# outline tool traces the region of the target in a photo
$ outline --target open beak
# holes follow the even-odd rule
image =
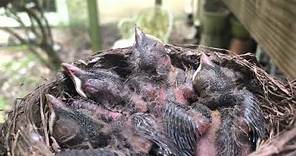
[[[81,75],[85,74],[85,71],[84,71],[77,67],[73,65],[65,63],[62,63],[62,66],[68,75],[69,75],[73,82],[75,86],[75,88],[78,94],[83,97],[86,98],[87,98],[87,97],[83,90],[82,89],[82,80],[80,78]]]
[[[65,63],[62,63],[63,70],[64,69],[67,73],[68,75],[72,77],[73,76],[79,77],[78,76],[84,73],[84,71],[77,67],[73,65]]]

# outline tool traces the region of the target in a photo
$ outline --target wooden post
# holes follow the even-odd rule
[[[88,5],[88,9],[89,25],[89,31],[91,40],[92,48],[93,51],[97,51],[101,49],[101,36],[100,32],[99,17],[99,13],[97,7],[97,0],[89,0],[87,1]]]
[[[296,36],[295,38],[296,31],[295,27],[296,19],[295,21],[296,13],[295,9],[296,7],[296,2],[292,0],[223,0],[223,1],[250,33],[258,43],[269,55],[274,63],[288,76],[291,80],[296,78],[296,69],[295,71],[296,63],[295,59],[296,57]]]
[[[162,0],[155,0],[155,5],[157,5],[161,6],[162,4]]]

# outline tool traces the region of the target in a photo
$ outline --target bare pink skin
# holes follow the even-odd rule
[[[252,151],[251,146],[249,145],[243,144],[242,147],[243,150],[242,151],[241,156],[248,156]]]
[[[158,91],[158,87],[157,87],[153,84],[149,82],[147,82],[142,88],[141,92],[142,96],[148,98],[148,101],[155,101],[153,100],[157,99],[159,90]]]
[[[217,155],[216,146],[215,148],[216,132],[217,132],[219,128],[221,123],[221,119],[220,114],[218,111],[213,111],[211,115],[212,115],[212,123],[208,130],[205,133],[201,138],[197,144],[196,150],[196,156],[215,156]]]
[[[144,87],[142,92],[144,92],[145,96],[150,96],[154,97],[156,93],[157,92],[155,87],[150,83],[147,83],[145,87]]]
[[[161,88],[162,89],[159,89],[158,93],[157,102],[158,100],[160,104],[164,104],[166,100],[167,96],[166,98],[166,94],[165,91],[166,93],[165,89]]]
[[[212,120],[212,124],[207,127],[201,128],[204,130],[201,130],[202,135],[199,141],[196,146],[196,152],[195,156],[217,156],[218,154],[216,143],[216,136],[217,132],[219,129],[222,121],[220,112],[216,110],[211,112]],[[240,148],[239,146],[241,153],[240,152],[239,156],[246,156],[252,152],[251,145],[247,142],[240,142]],[[201,117],[199,120],[195,120],[195,121],[202,122]],[[204,124],[200,123],[199,125],[205,126],[207,124]],[[236,129],[240,132],[237,133],[241,133],[240,130]],[[237,124],[241,124],[243,123],[239,123]]]
[[[148,110],[147,105],[148,104],[144,101],[140,95],[135,94],[131,96],[130,99],[132,102],[133,103],[135,104],[135,108],[137,112],[146,112]]]
[[[151,102],[161,105],[164,105],[168,99],[174,99],[178,104],[185,105],[189,104],[188,99],[192,97],[194,93],[192,88],[188,87],[187,85],[183,85],[176,87],[172,90],[168,90],[164,87],[153,87],[153,86],[148,84],[145,87],[142,91],[143,96],[148,98],[148,105],[150,101]],[[133,95],[133,96],[131,99],[136,103],[143,105],[141,101],[141,97],[137,97],[137,95]]]
[[[183,92],[182,88],[178,88],[174,89],[174,95],[177,103],[181,104],[185,104],[184,105],[188,103],[188,102],[183,93]]]
[[[193,88],[185,85],[180,85],[182,86],[177,87],[174,89],[174,93],[176,101],[177,102],[180,104],[184,104],[185,105],[189,104],[189,101],[188,100],[193,96],[194,92],[193,93]]]
[[[143,95],[141,96],[148,98],[147,100],[150,102],[155,102],[159,104],[164,104],[164,101],[165,103],[167,97],[166,96],[166,89],[165,91],[164,87],[156,87],[152,85],[154,84],[148,83],[147,83],[141,92],[142,92]]]
[[[196,126],[196,131],[198,131],[198,134],[203,135],[206,133],[211,126],[212,123],[211,123],[210,119],[206,118],[203,114],[192,110],[190,110],[186,112],[192,117],[192,119]]]
[[[126,138],[126,140],[130,145],[134,152],[150,153],[149,152],[152,146],[152,142],[136,134],[134,129],[131,127],[133,127],[130,119],[128,119],[125,123],[125,125],[122,131],[121,130],[121,135],[125,137],[123,138]]]
[[[168,84],[174,88],[173,94],[174,94],[176,102],[183,105],[183,104],[185,105],[189,104],[188,99],[192,98],[194,94],[194,91],[193,86],[191,80],[188,80],[188,75],[185,75],[185,72],[182,70],[173,66],[171,66],[171,70],[168,77]],[[182,75],[181,78],[178,76]],[[182,82],[184,80],[185,78],[185,82]],[[181,81],[182,85],[181,83],[180,85],[180,80]]]
[[[112,120],[116,120],[120,118],[122,115],[121,113],[115,112],[110,111],[105,109],[101,107],[98,107],[95,111],[95,113],[101,115],[99,116],[104,116],[110,118],[112,118]]]
[[[141,153],[139,152],[144,153],[149,153],[150,150],[152,146],[152,143],[148,140],[142,137],[135,135],[134,135],[128,139],[130,140],[132,147],[133,145],[133,148],[135,151]]]

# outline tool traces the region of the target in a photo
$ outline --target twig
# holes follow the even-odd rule
[[[292,140],[296,138],[296,124],[295,127],[293,129],[286,132],[281,135],[278,136],[272,139],[271,141],[264,145],[256,151],[249,155],[250,156],[268,156],[280,153],[284,151],[285,149],[285,145]]]
[[[47,67],[51,69],[52,69],[52,67],[49,63],[48,65],[48,61],[41,56],[35,49],[35,48],[32,47],[30,43],[14,31],[10,28],[5,27],[1,27],[0,29],[1,29],[9,33],[18,39],[21,43],[21,44],[25,44],[28,45],[28,48],[41,62],[42,63]]]
[[[38,16],[32,9],[28,9],[25,7],[23,8],[26,13],[35,20],[37,24],[40,29],[42,35],[40,36],[42,36],[42,40],[41,43],[43,43],[47,41],[47,34],[45,28],[44,28],[42,23]]]
[[[42,125],[44,133],[46,145],[49,147],[50,146],[49,141],[47,126],[47,123],[45,119],[43,105],[43,101],[42,94],[40,94],[40,103],[39,101],[40,107],[40,112]]]
[[[34,1],[36,5],[36,7],[40,13],[40,14],[42,18],[43,20],[44,18],[45,27],[46,25],[47,34],[50,40],[49,41],[50,44],[53,44],[53,39],[50,27],[48,21],[44,15],[44,11],[42,9],[41,5],[40,5],[38,0],[34,0]]]
[[[17,143],[20,133],[20,130],[18,130],[14,138],[14,140],[11,146],[12,150],[11,151],[12,156],[16,155],[15,154],[14,151],[15,153],[16,149],[15,151]]]
[[[29,33],[29,32],[28,28],[17,14],[15,10],[16,7],[20,8],[27,14],[29,18],[31,23],[30,27],[30,31],[39,39],[35,40],[40,42],[37,43],[31,43],[27,40],[21,37],[16,33],[11,32],[13,31],[8,31],[6,32],[10,32],[17,38],[21,41],[21,43],[29,45],[31,52],[35,54],[41,61],[43,63],[48,67],[51,69],[53,69],[57,70],[62,62],[61,59],[53,48],[53,44],[54,44],[52,35],[50,27],[48,22],[45,16],[42,8],[40,5],[38,0],[34,0],[31,2],[35,4],[36,5],[32,8],[27,8],[25,5],[26,3],[17,2],[13,3],[12,7],[8,7],[5,12],[7,16],[11,17],[16,20],[25,31],[25,32],[28,37]],[[45,52],[49,59],[49,63],[37,52],[36,48],[34,48],[30,45],[33,45],[40,48]],[[37,27],[40,31],[40,33],[39,34],[36,28]],[[36,22],[36,26],[35,25]]]

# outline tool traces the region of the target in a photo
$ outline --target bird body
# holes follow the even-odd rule
[[[241,113],[239,109],[237,108],[227,108],[220,110],[221,116],[221,125],[218,130],[217,133],[216,146],[217,154],[218,156],[222,156],[227,155],[232,156],[236,155],[245,156],[252,152],[252,146],[253,146],[251,141],[250,140],[251,137],[248,129],[249,125],[244,121],[243,117],[239,115]]]
[[[50,129],[51,133],[58,143],[66,147],[76,147],[76,145],[80,147],[97,146],[105,146],[108,142],[109,138],[104,132],[104,128],[106,128],[106,124],[98,120],[94,120],[89,116],[79,111],[68,108],[63,102],[49,94],[46,95],[48,103],[50,107],[51,113],[54,117],[51,122],[52,122]],[[96,140],[103,140],[99,142]]]
[[[199,141],[196,145],[196,151],[195,156],[201,156],[205,155],[210,156],[217,156],[218,154],[216,141],[217,139],[217,133],[221,125],[221,115],[219,111],[211,111],[211,115],[212,121],[210,126],[203,136],[201,136]]]
[[[193,155],[196,151],[196,145],[200,140],[201,136],[208,130],[212,121],[211,115],[209,109],[202,105],[195,105],[195,107],[191,109],[187,110],[173,103],[168,103],[170,104],[166,105],[165,112],[163,115],[163,117],[165,121],[166,133],[167,131],[169,137],[173,140],[176,145],[182,152],[184,156],[189,156]]]
[[[70,108],[85,112],[86,113],[90,114],[94,118],[102,120],[108,123],[119,119],[123,116],[125,112],[120,112],[109,110],[103,107],[103,105],[95,103],[94,101],[85,99],[75,98],[73,99],[72,99],[67,102],[67,106],[71,107]]]
[[[114,150],[106,148],[104,149],[73,149],[64,151],[56,153],[56,156],[127,156],[127,155],[119,151]]]
[[[243,78],[241,74],[236,72],[235,71],[219,65],[212,62],[210,58],[204,54],[201,54],[200,64],[193,77],[193,85],[199,96],[199,101],[214,110],[216,109],[223,112],[221,115],[221,126],[224,127],[219,130],[220,135],[217,139],[223,149],[217,154],[224,155],[243,155],[240,151],[252,151],[250,150],[242,150],[245,148],[241,146],[230,147],[223,146],[227,141],[231,146],[243,144],[248,147],[251,145],[256,145],[257,140],[264,140],[267,135],[265,119],[261,110],[259,101],[255,95],[248,90],[239,81]],[[247,135],[247,137],[251,142],[236,139],[237,135],[238,135],[242,138]],[[246,132],[241,133],[242,130]]]

